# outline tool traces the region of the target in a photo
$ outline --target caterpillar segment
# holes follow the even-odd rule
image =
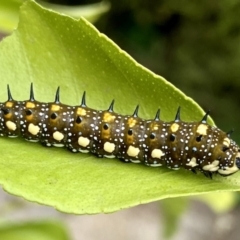
[[[232,131],[226,133],[214,126],[211,126],[206,122],[210,112],[207,112],[200,122],[185,122],[180,119],[180,106],[178,109],[174,120],[169,122],[160,120],[160,110],[158,110],[154,119],[148,120],[144,120],[138,116],[139,104],[132,115],[122,115],[114,112],[114,99],[107,110],[97,110],[87,107],[86,100],[86,92],[83,93],[81,104],[77,106],[71,106],[60,103],[60,88],[57,89],[54,101],[49,103],[36,101],[34,94],[33,86],[31,83],[29,100],[21,101],[17,101],[13,99],[9,86],[7,86],[7,92],[8,98],[6,102],[0,103],[0,136],[15,137],[21,137],[28,141],[35,142],[39,142],[45,146],[66,147],[72,152],[92,153],[99,157],[118,158],[126,162],[141,163],[153,167],[158,167],[164,165],[174,170],[184,168],[195,173],[199,171],[208,177],[212,178],[212,174],[217,173],[223,176],[227,176],[237,172],[240,168],[240,151],[239,147],[231,138]]]

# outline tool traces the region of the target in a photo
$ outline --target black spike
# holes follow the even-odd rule
[[[180,120],[180,109],[182,108],[179,107],[176,114],[175,119],[174,121],[177,122],[181,121]]]
[[[207,119],[209,114],[210,114],[210,110],[208,110],[204,116],[201,121],[201,123],[207,123]]]
[[[138,115],[139,105],[137,105],[132,116],[134,117],[138,117]]]
[[[7,84],[7,89],[8,97],[8,101],[13,101],[13,100],[10,89],[9,84]]]
[[[155,116],[154,120],[157,121],[161,120],[160,119],[160,109],[158,109]]]
[[[195,174],[197,174],[197,172],[195,168],[192,168],[191,171]]]
[[[34,83],[31,83],[30,88],[30,97],[29,101],[35,101],[34,95],[33,84]]]
[[[212,174],[213,176],[212,172],[207,171],[203,171],[203,174],[208,178],[212,179]]]
[[[82,107],[86,107],[86,93],[84,90],[81,103],[80,107],[81,106]]]
[[[55,99],[55,103],[58,104],[60,103],[60,87],[58,87],[56,91]]]
[[[113,109],[114,105],[114,101],[113,99],[108,109],[109,112],[113,112],[114,110]]]
[[[228,132],[227,133],[227,137],[231,137],[231,136],[234,131],[234,129],[232,129]]]

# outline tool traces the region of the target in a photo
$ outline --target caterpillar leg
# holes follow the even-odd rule
[[[203,174],[208,178],[212,179],[212,177],[213,173],[209,171],[203,171]]]

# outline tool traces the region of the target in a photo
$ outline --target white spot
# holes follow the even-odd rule
[[[196,163],[196,159],[197,158],[193,157],[190,162],[186,164],[187,166],[194,167],[200,165]]]
[[[87,137],[82,137],[82,136],[78,138],[78,144],[83,147],[87,147],[89,145],[90,141]],[[89,150],[86,151],[89,152]],[[81,149],[80,151],[82,152]]]
[[[15,131],[17,129],[17,125],[13,122],[12,121],[8,121],[7,120],[6,125],[9,130]]]
[[[60,141],[64,138],[64,134],[60,133],[62,132],[56,131],[53,133],[53,138],[58,141]]]
[[[107,153],[112,153],[115,149],[115,144],[114,143],[106,142],[104,144],[104,151],[109,152]]]
[[[115,155],[104,155],[104,157],[109,158],[115,158]]]
[[[219,160],[214,160],[211,164],[203,166],[203,170],[208,171],[209,171],[213,172],[218,170],[219,168],[218,164],[219,166]]]
[[[80,152],[84,153],[88,153],[90,151],[88,150],[79,149]]]
[[[159,163],[157,164],[148,164],[148,166],[155,167],[159,167],[163,165]]]
[[[30,123],[28,127],[28,132],[32,134],[33,135],[37,135],[39,133],[40,129],[40,127],[36,125],[35,125],[32,123]]]
[[[161,157],[165,155],[164,152],[159,149],[154,149],[151,154],[152,159],[153,158],[157,158],[161,159]]]
[[[131,159],[129,160],[133,163],[140,163],[142,161],[138,160],[133,160]]]
[[[133,157],[137,157],[138,153],[139,155],[140,149],[138,148],[136,148],[132,146],[129,146],[128,150],[127,151],[128,156]]]
[[[24,140],[31,142],[38,142],[39,140],[40,139],[33,140],[35,139],[27,139],[27,138]]]
[[[10,135],[7,137],[11,138],[15,138],[19,136],[17,135]]]
[[[58,143],[60,144],[54,143],[53,146],[58,147],[64,147],[64,144],[62,144]]]

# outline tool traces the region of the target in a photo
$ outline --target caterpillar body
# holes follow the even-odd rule
[[[200,122],[185,122],[180,120],[180,107],[178,110],[174,121],[168,122],[161,121],[159,117],[160,111],[158,110],[154,119],[150,120],[144,120],[138,116],[138,105],[132,115],[124,116],[113,111],[114,101],[111,102],[109,109],[100,111],[92,109],[87,107],[84,92],[80,106],[71,106],[65,105],[60,102],[59,91],[58,87],[54,102],[48,103],[37,102],[34,97],[33,85],[31,83],[29,100],[23,101],[15,101],[12,96],[9,86],[7,87],[8,95],[8,100],[0,104],[0,136],[16,137],[20,136],[29,141],[36,142],[40,142],[45,146],[65,147],[74,152],[80,152],[84,153],[91,152],[99,157],[118,158],[126,162],[143,163],[148,166],[157,167],[164,165],[172,169],[176,170],[182,167],[195,173],[198,171],[202,172],[206,176],[211,178],[213,173],[218,173],[224,176],[227,176],[234,173],[240,169],[240,148],[230,137],[230,133],[226,133],[216,127],[207,124],[208,111]]]

